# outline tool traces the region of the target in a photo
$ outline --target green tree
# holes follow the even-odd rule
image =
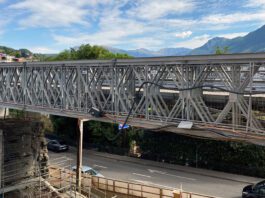
[[[55,134],[61,137],[67,141],[71,144],[74,144],[77,136],[77,119],[73,118],[57,116],[52,115],[51,118],[52,123],[54,131],[52,132]]]
[[[229,51],[229,47],[228,46],[222,47],[217,46],[215,52],[215,54],[219,55],[223,54],[227,54]]]
[[[104,59],[123,58],[133,58],[127,54],[113,53],[102,47],[96,45],[92,46],[88,44],[81,45],[81,46],[77,48],[70,48],[70,50],[65,50],[61,52],[56,56],[52,57],[49,57],[45,60],[50,61],[55,61],[72,60],[76,60],[95,59]]]
[[[58,55],[52,58],[55,60],[59,60],[60,61],[67,60],[71,60],[72,59],[72,55],[70,51],[68,50],[64,50],[64,51],[58,54]]]

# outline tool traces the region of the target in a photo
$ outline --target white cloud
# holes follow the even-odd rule
[[[163,27],[169,29],[167,28],[177,29],[185,27],[186,28],[191,28],[197,25],[198,21],[198,20],[185,19],[181,19],[175,18],[177,19],[163,19],[155,20],[148,23],[153,24],[151,25],[156,26]]]
[[[43,47],[28,47],[27,50],[28,48],[31,52],[35,53],[50,54],[57,53],[61,50],[56,50],[51,48]]]
[[[207,11],[200,16],[196,11],[201,9],[200,4],[197,0],[163,0],[136,0],[138,1],[122,0],[117,1],[109,0],[25,0],[20,0],[8,7],[12,13],[19,13],[13,19],[14,23],[18,22],[22,30],[34,27],[43,27],[47,29],[46,33],[50,34],[58,46],[67,48],[71,46],[75,46],[86,43],[101,45],[105,45],[128,48],[155,48],[171,46],[178,38],[188,39],[186,41],[174,43],[179,47],[186,47],[193,48],[201,46],[213,36],[207,34],[220,36],[228,38],[232,38],[246,34],[245,32],[226,34],[221,34],[222,30],[238,26],[244,23],[249,24],[265,22],[265,12],[257,11],[250,11],[254,9],[249,9],[248,13],[234,12],[226,14],[211,14]],[[265,0],[246,0],[249,6],[258,2],[261,6]],[[50,48],[41,47],[34,49],[48,53],[52,53]],[[61,32],[57,27],[64,27]],[[191,37],[195,33],[200,36]],[[234,29],[230,29],[229,31],[237,31]],[[185,13],[185,17],[180,15]],[[180,31],[176,33],[176,30]]]
[[[150,27],[144,23],[131,19],[122,17],[122,12],[120,9],[121,4],[115,4],[107,8],[105,8],[102,12],[98,22],[99,29],[93,33],[81,33],[73,35],[67,36],[60,34],[53,34],[53,38],[57,44],[62,45],[74,46],[86,43],[89,43],[93,45],[114,45],[126,43],[131,43],[131,40],[140,35],[153,31],[153,27]]]
[[[88,34],[84,33],[73,35],[67,36],[59,34],[53,34],[53,38],[57,44],[61,45],[74,46],[89,43],[93,45],[103,45],[114,46],[123,45],[137,48],[146,47],[151,48],[161,46],[163,45],[163,40],[157,39],[154,33],[157,27],[149,27],[142,23],[138,23],[133,20],[126,19],[122,19],[118,17],[111,17],[107,18],[102,16],[100,23],[100,28],[97,32]],[[157,31],[161,37],[162,31]],[[150,34],[154,34],[151,37]],[[144,35],[148,34],[148,36]]]
[[[205,17],[203,17],[200,21],[205,24],[219,24],[217,25],[224,24],[231,24],[241,22],[260,21],[261,21],[265,22],[265,12],[255,12],[251,13],[240,13],[226,14],[221,14],[209,15]]]
[[[53,38],[57,44],[62,45],[74,46],[83,44],[88,43],[94,45],[115,45],[125,43],[127,42],[129,45],[130,41],[127,37],[131,35],[134,35],[142,32],[142,30],[141,26],[132,23],[132,24],[128,23],[124,28],[114,27],[113,28],[109,30],[105,29],[92,34],[87,34],[81,33],[77,35],[69,36],[60,35],[56,34],[53,35]]]
[[[128,34],[125,31],[119,30],[118,29],[114,31],[105,31],[99,32],[92,34],[87,34],[81,33],[76,35],[68,36],[56,34],[53,35],[53,38],[57,44],[61,45],[74,46],[75,46],[88,43],[94,45],[114,45],[122,42],[124,36]]]
[[[265,7],[265,0],[248,0],[247,4],[246,2],[246,7],[261,7],[259,6]]]
[[[128,48],[157,48],[166,46],[195,48],[205,44],[210,39],[216,36],[228,38],[233,38],[246,35],[248,33],[244,32],[225,34],[217,34],[213,36],[206,34],[194,37],[182,42],[178,42],[172,45],[176,37],[181,38],[187,38],[192,35],[192,31],[185,31],[174,35],[173,31],[184,26],[190,28],[195,31],[200,31],[202,26],[206,29],[213,29],[214,26],[219,30],[225,29],[231,26],[235,21],[232,16],[228,15],[227,17],[219,15],[217,16],[224,19],[227,24],[219,24],[217,19],[215,20],[216,15],[208,16],[207,21],[206,18],[196,20],[164,19],[153,20],[149,22],[140,22],[133,19],[123,18],[121,16],[121,11],[117,8],[106,11],[101,17],[99,23],[100,28],[97,32],[90,34],[81,33],[73,36],[66,36],[58,34],[53,35],[55,42],[60,45],[74,46],[86,43],[101,45],[118,46],[122,45]],[[234,16],[241,16],[237,12]]]
[[[105,9],[100,17],[99,22],[99,33],[103,33],[104,34],[109,33],[105,36],[109,36],[109,34],[110,34],[116,37],[116,36],[120,37],[138,34],[143,33],[148,29],[151,28],[145,25],[147,24],[134,20],[135,19],[126,18],[122,17],[123,12],[120,9],[120,5],[114,5],[113,7]]]
[[[175,35],[177,38],[183,38],[181,39],[186,38],[187,38],[191,36],[192,34],[192,32],[190,31],[186,31],[178,33]]]
[[[136,3],[136,7],[128,12],[129,16],[136,17],[149,20],[157,19],[165,16],[171,14],[178,14],[190,12],[195,8],[195,4],[193,1],[189,0],[177,0],[179,1],[173,0],[164,0],[162,3],[161,0],[143,0]]]
[[[236,12],[238,13],[226,14],[216,14],[206,15],[200,18],[194,19],[185,19],[187,18],[181,19],[176,18],[172,19],[165,19],[165,18],[157,20],[154,20],[148,23],[149,26],[164,28],[164,30],[170,31],[173,32],[177,29],[181,29],[185,26],[185,29],[190,29],[190,31],[195,32],[216,31],[220,31],[228,29],[234,30],[233,29],[236,24],[238,27],[243,24],[238,24],[248,22],[246,25],[254,24],[255,22],[255,26],[260,26],[260,25],[265,23],[265,12],[250,12],[246,13]],[[181,38],[182,34],[181,35],[182,31],[175,36]]]
[[[172,20],[171,19],[171,23],[174,23],[174,26],[165,24],[166,19],[160,19],[147,21],[137,20],[134,16],[133,18],[124,16],[124,12],[120,9],[121,5],[117,3],[103,9],[98,20],[98,28],[95,32],[91,33],[87,33],[81,32],[79,34],[71,35],[66,36],[66,35],[55,33],[53,35],[54,40],[58,45],[75,46],[86,43],[101,45],[115,46],[126,45],[127,43],[127,48],[139,48],[143,47],[152,48],[157,48],[162,47],[166,39],[175,39],[173,32],[175,27],[179,28],[182,25],[186,25],[189,23],[180,19]],[[186,38],[192,32],[188,31],[186,33]],[[192,20],[188,22],[192,24],[194,23]],[[174,1],[167,1],[172,3]]]
[[[240,37],[244,36],[248,34],[248,32],[240,32],[238,33],[234,33],[224,34],[218,35],[218,37],[222,37],[226,38],[231,39],[238,37]]]
[[[175,45],[175,47],[182,47],[193,48],[191,49],[199,47],[206,43],[208,40],[212,38],[213,37],[207,34],[205,34],[203,35],[194,37],[186,41],[181,42],[177,42]]]
[[[110,0],[101,0],[103,1],[95,0],[90,1],[80,0],[44,0],[46,1],[40,0],[25,0],[10,5],[9,8],[14,9],[19,11],[23,14],[28,15],[22,17],[18,20],[19,24],[23,27],[60,27],[69,26],[75,24],[79,24],[84,25],[89,24],[85,16],[90,16],[94,13],[92,7],[98,4],[108,3]]]

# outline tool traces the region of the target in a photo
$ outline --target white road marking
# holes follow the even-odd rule
[[[159,170],[148,169],[149,172],[152,173],[162,174],[168,176],[174,177],[178,178],[183,179],[194,181],[196,181],[196,179],[187,177],[180,176],[167,173],[168,172],[157,171]]]
[[[142,183],[148,185],[152,185],[160,187],[169,188],[171,189],[175,187],[169,186],[167,186],[154,183],[148,181],[140,180],[131,179],[131,181],[136,181],[134,182]]]
[[[107,169],[107,167],[95,164],[92,166],[102,168],[104,169]]]
[[[147,181],[143,180],[131,179],[129,180],[134,181],[139,183],[148,184],[152,184],[152,182]]]
[[[136,173],[131,173],[134,175],[145,177],[150,178],[152,177],[148,175],[146,175]]]
[[[179,178],[193,181],[196,181],[196,179],[187,177],[180,176],[171,174],[165,174],[165,175]]]
[[[148,169],[149,172],[153,173],[166,174],[168,174],[166,172],[158,171],[159,170]]]

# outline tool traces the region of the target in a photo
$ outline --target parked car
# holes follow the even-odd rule
[[[48,151],[49,150],[57,152],[70,150],[69,149],[69,146],[60,142],[59,140],[49,140],[47,144]]]
[[[88,174],[94,176],[100,177],[104,177],[104,176],[92,168],[88,166],[82,166],[82,168],[81,172],[85,174]],[[73,166],[72,169],[72,171],[76,171],[76,166]]]
[[[263,181],[262,181],[256,184],[250,185],[244,187],[242,193],[242,198],[265,198],[265,180]]]

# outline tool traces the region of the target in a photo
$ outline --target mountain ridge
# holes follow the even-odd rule
[[[170,56],[183,55],[187,55],[192,49],[182,47],[178,48],[162,48],[156,51],[143,48],[141,48],[133,50],[125,50],[108,46],[102,46],[113,53],[125,53],[132,56],[137,57],[146,57],[163,56]]]
[[[192,49],[186,48],[163,48],[159,50],[155,51],[150,50],[143,48],[132,50],[126,50],[105,46],[109,51],[116,53],[126,53],[132,56],[137,57],[142,57],[165,56],[171,56],[194,55],[215,54],[217,47],[223,48],[228,46],[228,53],[246,53],[265,52],[265,24],[263,26],[254,31],[250,32],[246,36],[241,36],[230,39],[223,37],[215,37],[211,39],[203,45],[197,48]]]
[[[265,25],[256,30],[251,32],[244,36],[238,37],[232,39],[228,39],[223,37],[215,37],[211,39],[206,43],[200,47],[194,49],[188,54],[191,55],[212,54],[214,54],[217,47],[228,47],[228,53],[250,53],[261,52],[265,52]]]

